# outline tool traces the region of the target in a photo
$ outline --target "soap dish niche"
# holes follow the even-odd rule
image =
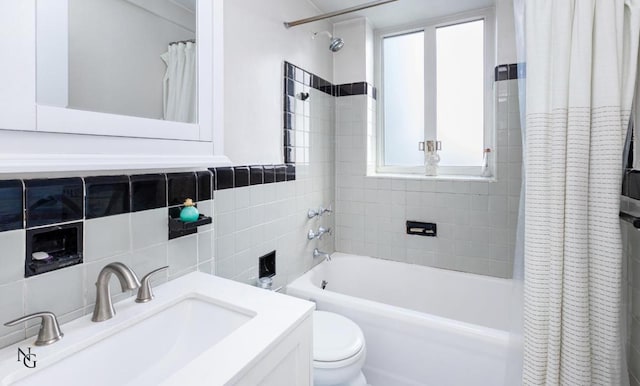
[[[26,230],[25,277],[30,277],[74,265],[83,263],[83,222],[76,222],[67,224]]]
[[[168,222],[169,234],[168,236],[169,240],[197,233],[197,228],[201,226],[207,225],[212,223],[212,218],[203,214],[200,214],[198,220],[191,222],[185,222],[180,219],[180,212],[184,206],[178,206],[176,207],[169,208],[169,218]]]

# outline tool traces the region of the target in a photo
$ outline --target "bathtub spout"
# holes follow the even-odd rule
[[[331,255],[328,253],[323,252],[319,250],[317,249],[319,248],[315,248],[313,252],[313,256],[314,258],[319,257],[324,257],[326,261],[331,261]]]

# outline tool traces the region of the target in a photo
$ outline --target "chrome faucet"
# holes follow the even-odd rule
[[[331,255],[328,253],[323,252],[321,251],[317,248],[315,248],[313,252],[313,257],[315,258],[320,257],[324,257],[327,262],[331,261]]]
[[[45,346],[56,342],[61,339],[64,335],[60,329],[56,316],[51,312],[38,312],[13,320],[4,324],[6,326],[13,326],[35,318],[41,318],[41,323],[37,338],[35,342],[35,346]]]
[[[139,288],[141,284],[136,275],[131,269],[124,264],[119,262],[109,264],[102,268],[98,276],[96,284],[97,289],[96,296],[96,302],[93,314],[92,321],[99,322],[111,319],[115,314],[110,292],[109,283],[112,273],[119,279],[122,291],[131,290]]]
[[[307,235],[308,240],[318,239],[322,239],[322,236],[327,233],[332,236],[332,229],[330,228],[319,227],[317,232],[312,231],[314,230],[309,230],[308,234]]]

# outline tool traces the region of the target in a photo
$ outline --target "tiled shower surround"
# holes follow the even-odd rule
[[[285,61],[283,91],[283,158],[289,167],[295,166],[295,180],[273,185],[244,186],[218,190],[215,197],[216,257],[216,275],[255,285],[258,272],[258,257],[276,249],[276,274],[274,278],[274,288],[281,287],[296,278],[322,260],[311,256],[315,247],[331,254],[334,250],[334,236],[326,235],[320,240],[307,240],[308,230],[316,231],[321,226],[334,228],[335,215],[325,215],[311,219],[306,218],[308,210],[323,207],[335,206],[335,176],[334,149],[335,142],[334,85]]]
[[[511,277],[521,180],[522,152],[518,96],[517,71],[507,72],[505,77],[500,70],[500,76],[507,79],[494,82],[496,139],[492,155],[497,157],[495,181],[375,175],[376,102],[371,96],[361,95],[336,98],[336,159],[337,209],[336,220],[337,232],[336,247],[338,251],[455,270],[501,277]],[[438,223],[438,238],[406,235],[405,220]],[[499,68],[514,69],[515,64]]]

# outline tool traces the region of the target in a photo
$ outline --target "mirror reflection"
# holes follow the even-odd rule
[[[52,0],[38,2],[37,17],[37,104],[114,114],[191,123],[197,123],[197,77],[196,0]]]

